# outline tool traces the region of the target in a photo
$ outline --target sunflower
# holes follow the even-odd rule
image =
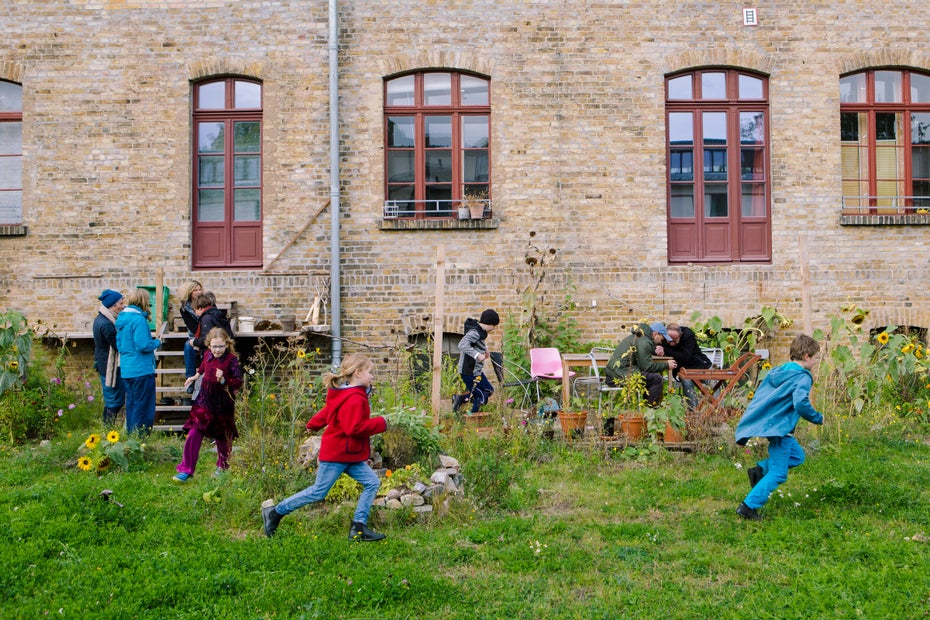
[[[96,448],[99,443],[101,439],[100,435],[96,434],[91,434],[85,441],[85,445],[88,449],[92,449]]]
[[[8,366],[9,370],[14,371],[18,369],[19,364],[17,360],[13,360],[9,361]]]
[[[109,443],[115,443],[119,441],[120,437],[118,431],[113,430],[107,434],[106,438]]]
[[[297,358],[302,359],[306,358],[306,351],[303,349],[298,349],[296,354]]]
[[[882,345],[884,345],[888,343],[889,339],[889,335],[888,333],[883,331],[883,332],[879,334],[876,338],[877,342]]]
[[[83,456],[78,458],[77,467],[84,471],[89,471],[92,467],[92,462],[90,458],[86,456]]]
[[[907,343],[901,350],[902,354],[907,354],[911,352],[915,349],[915,345],[912,343]]]
[[[764,371],[769,370],[773,367],[772,366],[770,362],[767,361],[762,364],[761,369]]]

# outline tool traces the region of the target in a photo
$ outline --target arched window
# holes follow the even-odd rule
[[[385,215],[396,217],[436,218],[455,217],[465,198],[484,206],[482,217],[490,215],[490,81],[483,77],[456,72],[425,71],[384,80],[385,173]]]
[[[843,209],[848,213],[908,213],[930,208],[930,75],[901,69],[873,69],[850,74],[840,78],[840,96]]]
[[[22,86],[11,82],[0,81],[0,225],[21,223],[23,203],[22,160]]]
[[[669,262],[762,262],[771,260],[771,240],[768,105],[767,78],[738,70],[713,68],[680,73],[666,78],[666,91],[668,186],[667,190],[668,236]]]
[[[197,83],[194,88],[193,135],[194,150],[193,181],[193,268],[236,267],[240,268],[261,267],[263,258],[262,251],[262,84],[251,80],[231,77]]]

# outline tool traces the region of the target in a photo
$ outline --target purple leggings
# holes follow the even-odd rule
[[[175,469],[180,473],[193,474],[199,457],[202,441],[205,436],[203,432],[197,429],[190,429],[184,445],[182,461]],[[229,467],[228,460],[232,445],[231,439],[224,439],[216,438],[215,441],[218,455],[217,464],[217,468],[226,470]]]

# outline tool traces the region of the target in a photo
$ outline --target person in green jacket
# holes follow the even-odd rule
[[[664,360],[653,360],[657,346],[664,345],[667,341],[667,333],[663,324],[658,322],[650,324],[642,323],[633,328],[632,332],[619,343],[608,362],[605,372],[607,382],[612,385],[619,385],[624,378],[635,372],[643,374],[648,394],[647,403],[651,406],[658,406],[661,402],[663,394],[663,371],[676,369],[677,365],[674,359]]]

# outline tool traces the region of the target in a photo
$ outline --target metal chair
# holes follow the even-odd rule
[[[597,411],[599,417],[600,415],[602,396],[606,393],[610,393],[620,391],[622,387],[608,384],[605,377],[601,374],[601,370],[597,358],[598,354],[608,354],[612,353],[612,349],[601,347],[593,347],[589,353],[591,361],[591,368],[588,377],[578,377],[574,383],[574,393],[577,394],[578,386],[583,386],[587,389],[596,389],[598,398]]]
[[[724,362],[724,353],[722,348],[700,347],[701,351],[706,355],[711,362],[711,368],[722,369]]]

